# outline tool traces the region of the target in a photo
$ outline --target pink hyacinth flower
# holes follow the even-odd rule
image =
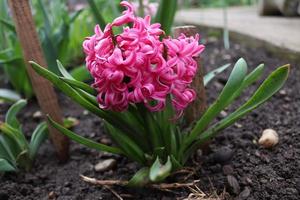
[[[95,28],[93,36],[86,38],[83,44],[83,48],[86,55],[86,63],[87,67],[94,79],[93,87],[98,91],[97,100],[101,109],[117,111],[120,112],[126,110],[130,104],[138,103],[142,103],[151,111],[160,111],[164,109],[168,98],[171,98],[171,102],[178,115],[195,99],[196,95],[195,91],[189,87],[197,71],[197,63],[195,59],[204,49],[204,45],[199,45],[199,35],[192,37],[187,37],[182,35],[176,39],[166,38],[161,41],[160,39],[164,32],[160,28],[161,24],[157,23],[151,24],[151,16],[146,16],[143,18],[135,16],[133,6],[125,1],[120,2],[126,9],[121,16],[117,18],[102,31],[98,25]],[[116,35],[113,32],[112,27],[119,27],[129,23],[131,27],[125,26],[120,34]]]

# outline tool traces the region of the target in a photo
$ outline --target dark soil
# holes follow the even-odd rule
[[[233,63],[240,57],[244,57],[248,62],[250,70],[264,61],[267,67],[266,73],[283,64],[290,63],[292,67],[290,76],[285,87],[268,102],[231,127],[223,131],[210,145],[210,150],[205,156],[199,152],[188,164],[196,169],[196,173],[192,179],[201,181],[196,185],[207,194],[215,193],[219,194],[226,193],[226,199],[243,199],[260,200],[265,199],[298,200],[300,196],[300,118],[300,84],[299,80],[300,70],[296,64],[286,60],[278,59],[263,49],[251,48],[232,42],[230,50],[224,50],[221,40],[211,37],[203,37],[206,41],[206,50],[202,57],[204,66],[207,71],[227,63]],[[116,199],[110,190],[85,183],[80,179],[79,174],[100,179],[128,179],[140,167],[124,158],[91,150],[71,142],[70,158],[68,162],[63,164],[58,162],[50,142],[48,140],[42,147],[31,172],[10,173],[0,177],[0,200],[35,199]],[[59,95],[60,103],[65,115],[75,117],[81,121],[73,130],[77,133],[92,138],[97,141],[107,139],[103,132],[101,120],[92,115],[87,113],[64,96]],[[125,199],[180,199],[187,198],[191,191],[187,189],[164,192],[147,189],[134,190],[120,187],[112,187],[116,192]],[[19,116],[26,134],[30,134],[40,119],[34,119],[33,115],[38,109],[36,101],[32,99]],[[265,128],[271,128],[277,131],[280,138],[279,144],[270,150],[263,149],[256,144],[262,132]],[[208,98],[210,103],[215,99],[225,82],[229,72],[228,71],[209,84],[207,91]],[[94,167],[100,160],[107,158],[113,158],[117,160],[117,166],[111,170],[104,172],[95,172]],[[8,108],[8,104],[0,104],[0,120],[4,119],[4,115]],[[246,95],[238,100],[233,108],[246,99]],[[249,89],[248,95],[252,93],[259,83]],[[226,111],[228,113],[233,110],[232,108]]]

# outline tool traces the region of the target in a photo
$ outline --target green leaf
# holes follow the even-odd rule
[[[101,13],[97,7],[97,6],[94,0],[87,0],[90,6],[92,12],[96,21],[100,26],[103,31],[106,25],[106,23],[103,16],[102,17]]]
[[[45,25],[44,25],[47,35],[50,35],[51,33],[52,26],[51,25],[50,20],[48,15],[44,4],[41,0],[37,0],[37,4],[39,9],[38,10],[42,12],[43,17],[43,21]]]
[[[148,167],[143,167],[145,168],[141,168],[129,181],[127,185],[129,187],[142,187],[146,185],[150,182],[149,177],[149,171],[150,171]]]
[[[228,68],[231,64],[226,64],[222,66],[217,68],[218,69],[213,69],[215,70],[211,71],[204,76],[204,85],[206,86],[214,77],[220,73],[221,73]]]
[[[222,130],[227,127],[229,126],[242,117],[265,102],[277,92],[284,84],[287,79],[289,72],[290,67],[289,65],[285,65],[285,66],[280,67],[270,74],[257,90],[247,102],[234,112],[206,131],[201,135],[200,134],[199,142],[202,143],[210,139],[216,135],[218,131]]]
[[[172,170],[174,171],[178,169],[182,168],[182,164],[180,164],[180,162],[173,156],[175,155],[171,155],[170,158],[171,158],[172,166]]]
[[[97,94],[96,90],[87,84],[83,82],[75,80],[76,79],[72,79],[61,77],[59,78],[73,87],[75,87],[81,89],[86,92],[92,95],[96,95]]]
[[[0,23],[2,24],[11,31],[16,34],[16,32],[14,24],[13,24],[9,21],[4,19],[0,19]]]
[[[158,157],[157,157],[155,162],[153,164],[150,169],[149,177],[152,182],[158,182],[163,181],[166,177],[170,175],[172,168],[172,163],[169,156],[168,157],[166,164],[161,164]]]
[[[23,58],[19,57],[22,56],[18,54],[18,50],[14,49],[10,55],[7,55],[11,58],[4,66],[4,71],[6,76],[16,92],[24,94],[26,98],[30,98],[32,96],[33,92],[31,85],[31,83],[27,74],[25,64]]]
[[[91,112],[100,117],[104,119],[115,126],[130,133],[131,132],[136,133],[135,129],[127,124],[122,113],[117,113],[109,111],[105,111],[101,109],[89,101],[93,99],[87,99],[69,85],[63,81],[55,74],[44,68],[36,63],[32,61],[29,62],[31,63],[32,67],[37,73],[45,78],[58,88],[73,100],[86,109]]]
[[[13,151],[15,148],[16,150],[15,146],[9,146],[9,143],[6,143],[6,140],[3,138],[6,136],[0,135],[0,158],[2,158],[9,161],[9,162],[14,164],[16,163],[16,159],[14,154]]]
[[[69,79],[73,79],[74,81],[74,78],[72,76],[66,69],[59,60],[56,60],[57,65],[58,69],[63,76],[64,77]]]
[[[10,102],[15,102],[21,99],[21,96],[17,93],[11,90],[5,89],[0,89],[0,99],[4,99],[2,100]]]
[[[70,71],[71,76],[75,79],[79,81],[84,81],[91,80],[92,78],[89,72],[86,68],[86,66],[82,65],[83,66],[76,67]]]
[[[31,137],[31,140],[29,146],[29,155],[32,160],[34,159],[36,155],[41,144],[47,139],[48,135],[48,131],[46,122],[43,122],[39,124],[34,131]]]
[[[162,29],[165,31],[166,35],[169,35],[171,31],[171,29],[176,11],[177,7],[177,0],[172,0],[166,1],[166,0],[160,2],[159,6],[155,19],[155,21],[161,24],[162,25]]]
[[[56,74],[60,73],[59,72],[55,61],[58,57],[58,48],[54,43],[53,39],[50,34],[49,34],[45,28],[42,28],[41,27],[40,32],[42,35],[42,44],[43,50],[47,63],[48,69]]]
[[[256,81],[262,76],[264,69],[264,64],[262,64],[257,67],[250,73],[246,76],[241,86],[234,94],[228,102],[227,105],[228,105],[234,101],[237,97],[241,95],[242,91],[250,85],[254,83]]]
[[[79,120],[77,118],[71,117],[66,117],[68,118],[64,118],[63,121],[63,126],[68,129],[72,128],[77,125],[79,124]]]
[[[112,138],[124,152],[128,158],[129,157],[131,159],[136,161],[142,164],[145,164],[146,162],[145,155],[144,157],[145,152],[140,148],[139,144],[138,144],[125,134],[125,133],[114,127],[110,124],[106,122],[105,125],[105,126]]]
[[[0,121],[0,131],[10,138],[14,141],[15,141],[18,146],[19,146],[21,150],[24,149],[25,149],[29,146],[28,145],[27,141],[25,137],[20,131],[21,130],[16,129],[12,127],[8,124]]]
[[[2,136],[0,131],[0,158],[6,158],[6,160],[9,160],[12,164],[16,165],[15,162],[17,156],[21,150],[17,143],[6,135],[2,134]],[[6,157],[4,156],[5,154],[6,156]]]
[[[100,143],[95,142],[89,139],[83,137],[65,128],[61,125],[52,120],[48,115],[47,117],[51,125],[65,135],[71,139],[81,144],[90,148],[96,149],[96,150],[108,152],[116,154],[123,154],[122,150],[118,149],[120,148],[108,146]]]
[[[16,129],[19,129],[20,131],[20,125],[18,121],[16,115],[17,117],[17,115],[23,107],[25,107],[27,103],[27,101],[23,99],[21,99],[11,106],[7,112],[5,122],[11,126]]]
[[[78,10],[71,14],[69,21],[69,24],[73,23],[80,15],[82,13],[83,9],[79,9],[81,10]]]
[[[215,102],[210,106],[197,123],[195,127],[192,129],[191,133],[187,137],[185,143],[184,148],[190,145],[202,132],[217,115],[227,106],[227,102],[231,100],[231,98],[234,94],[240,87],[246,75],[247,71],[247,65],[244,59],[243,60],[242,58],[238,60],[233,69],[228,80],[221,93]]]
[[[112,120],[112,116],[108,115],[105,111],[101,110],[97,107],[84,98],[74,89],[69,85],[63,81],[55,74],[37,64],[37,63],[30,61],[34,70],[40,75],[47,79],[63,92],[73,100],[85,108],[98,116],[103,118],[109,121]]]
[[[3,172],[16,171],[18,170],[7,161],[1,158],[0,159],[0,171]]]

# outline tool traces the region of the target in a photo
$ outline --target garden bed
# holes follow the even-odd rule
[[[290,76],[284,88],[269,101],[261,107],[242,119],[238,123],[222,132],[210,145],[210,150],[204,155],[199,152],[189,163],[190,167],[195,167],[196,172],[188,181],[199,180],[197,186],[204,192],[208,194],[216,193],[229,199],[237,198],[242,199],[299,199],[300,191],[300,120],[300,84],[299,80],[300,74],[299,66],[287,60],[278,59],[263,49],[251,48],[235,43],[231,43],[231,50],[224,50],[222,41],[213,37],[203,37],[206,41],[206,51],[202,54],[204,70],[209,71],[226,63],[234,63],[240,57],[245,57],[251,70],[263,61],[267,67],[266,72],[271,72],[276,67],[289,62],[292,66]],[[72,142],[69,162],[62,164],[55,159],[55,152],[48,141],[41,148],[33,169],[28,173],[23,172],[16,174],[6,174],[0,178],[0,200],[35,199],[112,199],[117,197],[107,188],[102,188],[85,183],[80,179],[79,174],[100,179],[129,179],[139,167],[125,158],[91,150]],[[103,126],[99,119],[88,113],[62,95],[59,95],[59,100],[65,115],[77,118],[80,122],[73,130],[77,133],[98,141],[109,142],[108,138],[103,133]],[[188,189],[181,189],[168,192],[146,189],[137,190],[120,187],[113,187],[113,190],[125,199],[179,199],[186,198],[192,192]],[[24,127],[25,133],[30,133],[41,119],[33,116],[38,109],[36,100],[31,100],[28,105],[19,116]],[[265,150],[258,146],[257,141],[262,131],[267,128],[272,128],[278,132],[280,143],[271,150]],[[207,89],[208,100],[210,104],[216,97],[224,85],[228,74],[229,70],[210,83]],[[117,162],[114,169],[103,172],[95,172],[94,165],[105,158],[114,158]],[[0,108],[0,120],[3,120],[9,105],[1,103]],[[250,88],[251,93],[257,87],[258,83]],[[247,95],[237,100],[237,104],[244,100]],[[230,113],[232,108],[221,114]]]

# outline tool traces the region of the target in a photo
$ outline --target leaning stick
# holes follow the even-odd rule
[[[42,66],[46,66],[46,64],[40,44],[34,23],[29,4],[29,0],[10,0],[9,3],[12,14],[15,22],[16,30],[19,39],[21,44],[24,56],[26,63],[26,68],[28,73],[35,93],[39,104],[44,114],[48,114],[57,122],[62,123],[62,115],[59,107],[57,98],[53,88],[51,84],[45,79],[37,75],[28,62],[28,61],[32,60],[38,63]],[[51,126],[48,126],[51,139],[57,152],[58,157],[61,161],[65,161],[68,157],[68,150],[69,142],[67,138]]]

